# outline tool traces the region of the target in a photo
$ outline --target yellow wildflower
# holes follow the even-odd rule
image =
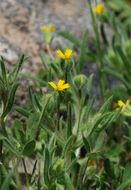
[[[71,58],[73,54],[73,51],[70,49],[66,49],[65,52],[60,51],[62,50],[57,50],[56,52],[58,56],[62,59],[66,60]]]
[[[50,32],[54,32],[55,31],[55,27],[52,23],[52,25],[44,26],[40,27],[40,30],[43,32],[49,33]]]
[[[93,12],[96,14],[100,15],[105,12],[105,7],[103,3],[100,3],[96,5],[97,6],[93,8]]]
[[[128,99],[125,103],[121,100],[118,100],[117,104],[118,106],[119,107],[123,109],[125,109],[125,107],[129,105],[130,101]]]
[[[66,84],[64,80],[60,80],[59,79],[58,84],[56,84],[53,82],[48,82],[52,88],[53,88],[58,91],[62,91],[69,88],[70,86],[67,82]]]

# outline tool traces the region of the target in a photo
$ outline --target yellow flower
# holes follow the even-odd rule
[[[40,30],[43,32],[49,33],[50,32],[54,32],[55,30],[55,26],[53,25],[47,25],[49,26],[44,26],[40,27]]]
[[[57,50],[56,52],[58,56],[62,59],[66,60],[71,58],[73,54],[73,51],[70,49],[66,49],[65,52],[60,51],[62,50]]]
[[[62,91],[69,88],[70,86],[67,82],[66,84],[64,80],[60,80],[59,79],[58,84],[56,84],[53,82],[48,82],[52,88],[53,88],[58,91]]]
[[[119,107],[123,109],[127,108],[125,107],[129,105],[130,101],[128,99],[125,103],[121,100],[118,100],[117,104],[118,106]]]
[[[100,3],[96,5],[97,6],[93,8],[93,12],[96,14],[100,15],[105,12],[106,8],[105,10],[105,7],[103,3]]]

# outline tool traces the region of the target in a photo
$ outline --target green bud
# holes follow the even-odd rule
[[[41,150],[42,149],[42,145],[41,142],[37,141],[36,144],[36,150]]]
[[[58,173],[58,172],[62,172],[64,167],[64,159],[58,159],[55,163],[53,167],[53,170]]]
[[[80,75],[76,75],[74,78],[74,82],[76,86],[76,87],[80,89],[81,88],[86,84],[87,84],[87,77],[83,74],[78,74]]]
[[[20,148],[21,144],[20,146],[20,143],[17,142],[16,145],[17,148]]]

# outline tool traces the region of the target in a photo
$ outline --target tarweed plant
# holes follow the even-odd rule
[[[71,33],[63,31],[57,32],[73,44],[69,47],[59,47],[59,49],[52,53],[51,45],[55,29],[55,25],[44,26],[40,27],[48,52],[40,52],[40,56],[43,66],[38,75],[32,76],[27,73],[23,75],[20,70],[25,61],[29,58],[25,55],[21,55],[17,63],[11,71],[7,68],[5,59],[1,56],[0,61],[0,190],[23,190],[24,184],[28,190],[126,190],[131,188],[131,165],[130,161],[131,147],[131,106],[130,102],[131,88],[131,65],[130,60],[131,56],[130,25],[131,17],[126,14],[124,18],[124,25],[121,21],[123,14],[129,12],[130,3],[120,0],[119,2],[123,5],[123,9],[115,6],[119,1],[113,0],[98,4],[93,8],[91,0],[87,2],[91,15],[94,34],[93,42],[94,42],[95,53],[88,47],[89,35],[86,30],[82,39],[75,38]],[[15,99],[17,96],[17,89],[21,84],[21,79],[17,80],[19,76],[24,76],[33,81],[33,85],[28,87],[28,102],[24,105],[17,105]],[[95,65],[98,75],[98,81],[94,80],[96,73],[87,74],[83,69],[91,62]],[[104,29],[104,27],[112,27],[112,34],[109,39]],[[94,93],[94,89],[100,89],[99,97]],[[14,111],[19,115],[16,119],[11,116]],[[116,86],[110,85],[110,77],[114,77],[112,79]],[[121,13],[116,15],[116,9]],[[27,167],[32,161],[31,168]],[[24,173],[24,178],[20,169],[20,167]],[[112,21],[116,24],[114,27]]]

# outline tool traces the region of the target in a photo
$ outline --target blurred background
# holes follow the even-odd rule
[[[0,54],[5,57],[7,61],[11,64],[13,64],[20,54],[26,52],[30,57],[31,63],[25,66],[24,65],[24,69],[32,71],[37,71],[38,67],[41,63],[40,59],[38,55],[40,51],[44,48],[41,32],[39,28],[44,25],[53,24],[56,26],[56,33],[52,43],[52,48],[55,49],[61,45],[62,45],[63,41],[61,37],[57,35],[57,30],[66,30],[72,32],[76,37],[81,37],[86,28],[90,29],[91,28],[89,15],[87,3],[87,0],[38,0],[0,0]]]

